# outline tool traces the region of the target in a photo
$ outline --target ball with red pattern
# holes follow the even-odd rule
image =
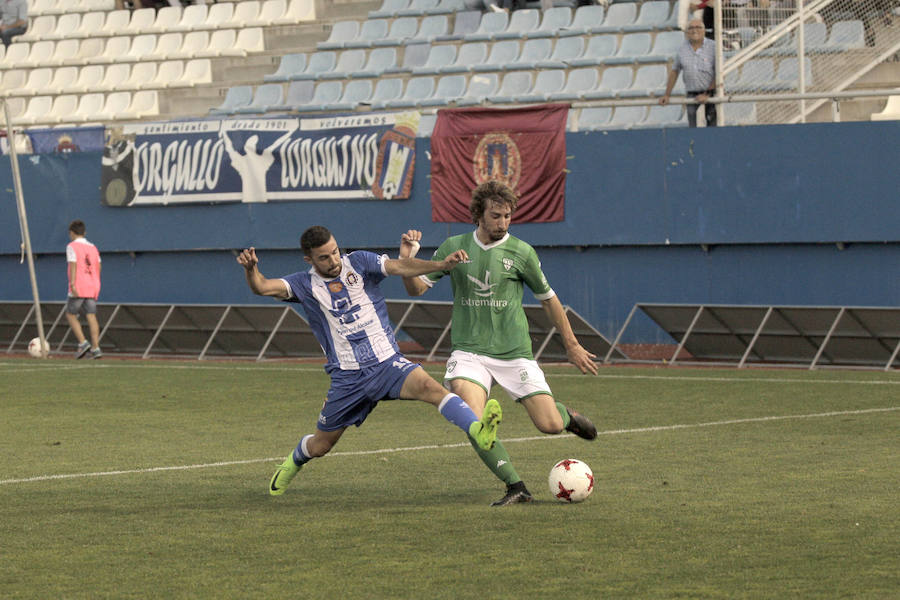
[[[575,459],[565,459],[555,464],[549,474],[549,486],[551,494],[560,502],[572,503],[584,501],[591,493],[594,485],[593,474],[590,468],[582,461]]]

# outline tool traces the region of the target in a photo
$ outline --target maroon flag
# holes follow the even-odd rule
[[[436,222],[471,222],[468,208],[472,190],[478,185],[489,180],[498,180],[510,186],[519,196],[518,208],[513,217],[513,223],[562,221],[564,217],[565,169],[565,127],[569,104],[550,104],[510,109],[476,108],[439,110],[431,141],[432,163],[432,219]]]

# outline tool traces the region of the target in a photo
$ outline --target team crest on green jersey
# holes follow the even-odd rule
[[[506,257],[505,256],[502,260],[503,265],[506,270],[509,271],[512,267],[514,263],[513,259]]]

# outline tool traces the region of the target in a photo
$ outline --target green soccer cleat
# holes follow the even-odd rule
[[[469,430],[469,434],[482,450],[490,450],[494,445],[497,435],[497,426],[501,423],[502,412],[500,405],[495,399],[489,399],[486,404],[480,420],[471,424]]]
[[[275,496],[283,494],[286,488],[296,476],[301,467],[296,465],[291,455],[289,455],[286,460],[277,467],[275,472],[271,479],[269,489],[269,494]]]

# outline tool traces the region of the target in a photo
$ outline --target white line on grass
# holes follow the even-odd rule
[[[890,407],[828,412],[798,415],[769,416],[718,421],[690,424],[681,424],[602,431],[597,435],[617,435],[637,433],[645,433],[730,425],[800,419],[820,418],[900,411],[900,406]],[[67,479],[86,478],[167,471],[178,471],[269,462],[280,462],[283,457],[254,459],[188,465],[157,467],[138,469],[38,476],[26,478],[0,480],[0,485]],[[467,443],[441,444],[359,451],[334,452],[324,457],[356,456],[418,451],[424,450],[469,447],[468,442]],[[504,444],[575,437],[571,434],[554,436],[547,435],[506,439],[503,440]]]
[[[151,363],[136,364],[132,362],[117,364],[99,364],[89,361],[84,364],[62,366],[57,364],[49,363],[45,366],[35,367],[22,367],[22,363],[0,363],[0,369],[7,369],[12,372],[32,372],[50,369],[66,369],[70,370],[89,369],[112,369],[129,368],[179,370],[208,370],[286,372],[313,372],[324,373],[322,366],[245,366],[233,365],[223,366],[208,364],[187,365],[181,364]],[[813,379],[781,377],[730,377],[701,375],[693,376],[671,375],[611,374],[601,372],[592,378],[602,379],[645,380],[727,382],[804,383],[866,385],[900,385],[900,379],[876,380],[836,379]],[[549,378],[591,378],[580,373],[552,373],[544,373]],[[431,373],[442,373],[444,369],[424,368]]]

